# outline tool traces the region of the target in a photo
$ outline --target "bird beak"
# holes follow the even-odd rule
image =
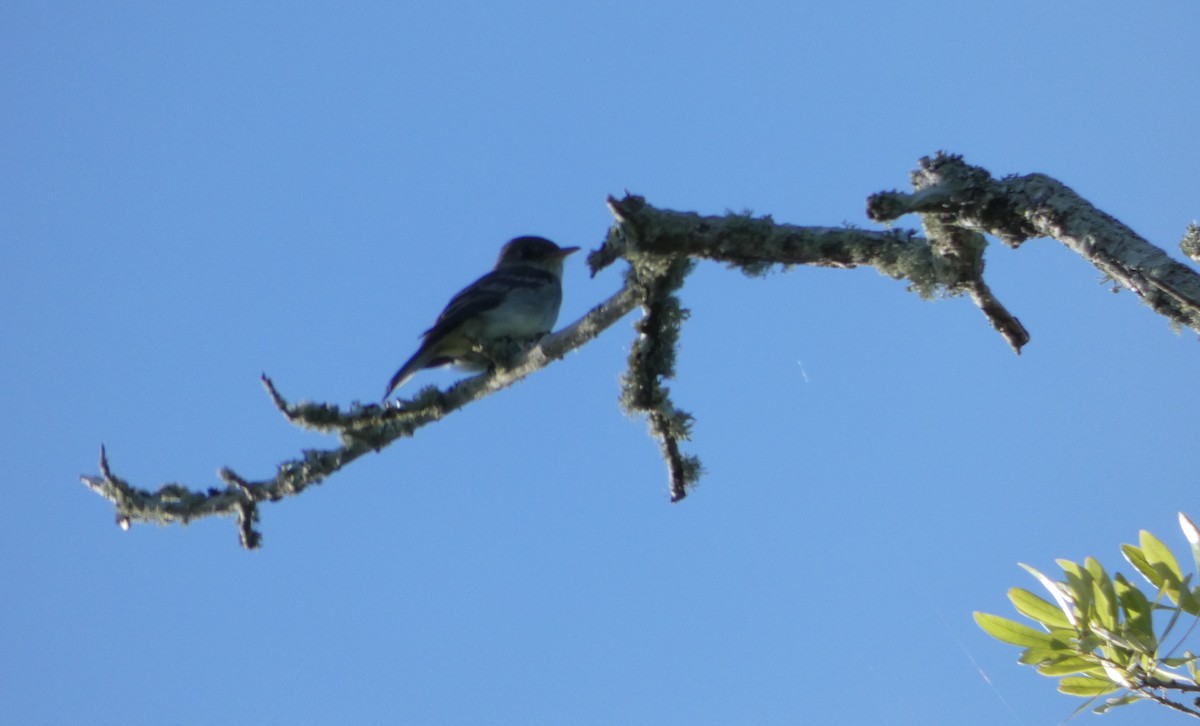
[[[579,247],[564,247],[566,248],[561,248],[556,252],[554,256],[559,259],[563,259],[573,253],[579,250]]]

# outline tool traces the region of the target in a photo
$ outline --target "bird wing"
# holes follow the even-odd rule
[[[506,289],[504,285],[498,284],[498,274],[494,271],[481,277],[455,295],[440,314],[433,326],[422,334],[426,346],[465,322],[501,305],[505,299]]]
[[[495,270],[483,276],[454,296],[431,327],[422,334],[423,341],[416,353],[398,370],[389,383],[383,400],[387,399],[395,389],[402,385],[420,369],[450,363],[453,359],[439,357],[438,348],[443,339],[454,332],[465,322],[501,305],[505,298],[505,289],[498,283]]]

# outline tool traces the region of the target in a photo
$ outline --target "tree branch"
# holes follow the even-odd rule
[[[219,473],[225,488],[195,491],[171,482],[152,492],[132,486],[112,472],[102,446],[99,476],[83,475],[82,483],[114,504],[118,523],[127,530],[131,522],[184,523],[209,515],[237,516],[242,546],[253,549],[261,544],[258,503],[296,495],[369,452],[376,451],[465,406],[517,382],[591,340],[639,305],[643,311],[622,384],[622,405],[630,414],[645,414],[667,464],[671,501],[681,500],[703,471],[698,459],[681,451],[680,442],[689,439],[693,416],[676,407],[664,382],[673,377],[680,329],[688,314],[676,295],[697,258],[722,262],[758,277],[778,265],[786,269],[796,265],[850,268],[868,264],[893,279],[905,279],[921,297],[968,295],[1017,353],[1030,339],[1027,331],[993,294],[983,278],[987,233],[1015,247],[1033,235],[1057,238],[1173,322],[1200,331],[1200,277],[1053,179],[1039,174],[995,180],[985,170],[965,164],[960,157],[938,154],[913,173],[913,193],[883,192],[868,198],[868,217],[886,222],[912,212],[921,215],[926,237],[911,231],[793,226],[746,214],[710,216],[654,208],[636,195],[607,201],[615,220],[603,245],[587,258],[593,276],[620,258],[628,262],[623,288],[571,325],[536,342],[488,352],[499,363],[489,372],[463,380],[443,391],[431,386],[398,405],[354,404],[345,412],[331,403],[288,403],[264,374],[263,383],[277,408],[295,425],[340,437],[339,447],[301,451],[301,457],[281,463],[271,478],[251,482],[225,467]],[[1200,230],[1193,223],[1183,241],[1185,252],[1200,255]]]
[[[273,478],[249,482],[226,467],[219,472],[227,487],[199,492],[171,482],[153,492],[132,486],[111,472],[105,448],[101,447],[100,476],[85,475],[80,478],[87,487],[115,505],[118,524],[126,530],[133,521],[158,524],[185,523],[206,516],[237,516],[242,545],[250,550],[261,545],[261,536],[252,526],[258,518],[257,503],[297,495],[363,455],[383,448],[397,439],[413,435],[416,430],[490,394],[510,386],[595,338],[634,308],[638,302],[632,290],[623,288],[570,326],[539,341],[537,345],[518,356],[512,365],[465,379],[443,392],[431,386],[421,390],[416,397],[397,406],[355,405],[345,414],[333,404],[288,403],[265,374],[261,379],[276,406],[292,424],[320,432],[340,434],[341,445],[335,448],[304,450],[300,458],[280,464]]]
[[[647,414],[652,434],[659,440],[662,454],[668,466],[671,502],[681,501],[702,474],[699,458],[681,453],[679,442],[689,438],[693,417],[675,406],[663,381],[674,378],[674,366],[681,326],[688,314],[676,294],[694,265],[689,256],[663,255],[645,251],[641,244],[644,231],[636,219],[625,214],[625,206],[645,209],[644,200],[629,196],[622,202],[610,197],[608,205],[617,222],[605,245],[621,246],[621,256],[631,262],[625,284],[637,291],[645,315],[635,326],[638,336],[631,347],[626,374],[622,378],[621,405],[628,414]]]
[[[986,170],[966,164],[961,156],[942,154],[920,160],[920,168],[912,174],[915,193],[887,192],[874,195],[868,200],[868,216],[877,221],[890,221],[908,213],[919,213],[927,224],[943,225],[978,233],[992,234],[1014,248],[1033,236],[1055,238],[1098,268],[1104,275],[1137,294],[1152,310],[1166,317],[1173,325],[1186,326],[1200,333],[1200,277],[1193,269],[1175,260],[1111,216],[1105,214],[1062,183],[1041,173],[995,180]],[[1191,227],[1183,243],[1185,251],[1195,233]]]
[[[1200,711],[1186,706],[1178,702],[1169,699],[1147,688],[1142,688],[1135,691],[1142,695],[1142,696],[1173,710],[1195,717],[1200,718]]]

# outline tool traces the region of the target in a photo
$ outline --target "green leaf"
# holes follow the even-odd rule
[[[1126,671],[1121,667],[1111,664],[1106,661],[1102,661],[1103,668],[1109,679],[1114,683],[1126,688],[1132,688],[1133,682]]]
[[[1149,673],[1152,677],[1164,683],[1176,684],[1175,687],[1182,685],[1192,686],[1196,685],[1195,680],[1188,678],[1166,666],[1161,664],[1154,664]]]
[[[1118,689],[1117,685],[1106,679],[1082,676],[1077,677],[1066,677],[1061,680],[1057,690],[1064,694],[1090,698],[1103,695]]]
[[[1185,536],[1189,543],[1192,553],[1195,566],[1198,571],[1200,571],[1200,529],[1184,514],[1181,511],[1178,515],[1180,526]]]
[[[1105,669],[1098,659],[1088,659],[1075,656],[1067,656],[1037,666],[1038,672],[1045,676],[1054,677],[1076,674],[1094,675],[1102,677],[1105,675]]]
[[[1079,613],[1082,627],[1089,617],[1093,606],[1092,596],[1091,575],[1085,569],[1075,562],[1064,559],[1057,559],[1056,563],[1063,568],[1066,579],[1066,587]]]
[[[1142,551],[1150,565],[1158,571],[1165,577],[1171,577],[1174,583],[1180,583],[1183,578],[1182,572],[1174,555],[1164,543],[1146,530],[1140,530],[1139,535],[1139,541]]]
[[[1037,630],[1018,622],[998,616],[976,611],[973,616],[976,622],[986,633],[1003,642],[1027,648],[1043,648],[1052,649],[1056,647],[1049,633]]]
[[[1174,657],[1162,659],[1162,663],[1168,667],[1177,668],[1195,662],[1197,657],[1195,654],[1188,652],[1182,657]]]
[[[1054,581],[1033,567],[1023,563],[1018,564],[1038,580],[1054,598],[1071,627],[1079,628],[1073,599],[1065,592],[1065,584]]]
[[[1190,583],[1195,575],[1189,574],[1180,582],[1179,597],[1179,604],[1182,610],[1194,616],[1200,615],[1200,596],[1190,587]]]
[[[1076,578],[1083,579],[1087,577],[1086,570],[1076,562],[1063,558],[1059,558],[1055,560],[1068,576],[1074,575]]]
[[[1064,723],[1073,719],[1087,710],[1092,707],[1093,703],[1100,699],[1100,696],[1095,696],[1090,698],[1089,698],[1073,711],[1063,722]]]
[[[1024,649],[1018,659],[1018,662],[1025,665],[1038,666],[1048,663],[1056,662],[1068,657],[1072,657],[1074,651],[1064,648],[1058,648],[1033,647]],[[1057,645],[1064,645],[1060,643]]]
[[[1152,607],[1146,595],[1127,581],[1124,576],[1118,573],[1115,577],[1115,590],[1125,614],[1127,635],[1141,644],[1150,646],[1148,652],[1153,652],[1157,647],[1157,639],[1153,630]]]
[[[1077,649],[1081,652],[1091,652],[1105,644],[1105,640],[1100,636],[1092,632],[1088,632],[1078,639],[1077,644]]]
[[[1127,664],[1134,658],[1136,654],[1142,652],[1140,645],[1113,631],[1109,630],[1096,623],[1092,629],[1093,633],[1102,639],[1100,645],[1105,656],[1119,664],[1123,665]]]
[[[1181,608],[1177,607],[1163,606],[1158,606],[1159,608],[1170,611],[1171,615],[1162,631],[1161,640],[1166,640],[1175,626],[1183,612]]]
[[[1057,628],[1064,629],[1073,627],[1062,609],[1033,593],[1022,588],[1013,587],[1009,590],[1008,596],[1019,613],[1041,623],[1048,628]]]
[[[1070,657],[1093,657],[1086,651],[1080,651],[1075,644],[1075,631],[1058,629],[1049,633],[1049,644],[1025,648],[1018,659],[1018,663],[1035,666],[1057,662]]]
[[[1094,713],[1102,714],[1113,708],[1130,704],[1142,700],[1143,697],[1135,693],[1128,693],[1121,696],[1108,699],[1102,704],[1094,709]]]
[[[1161,563],[1165,564],[1177,579],[1182,579],[1182,572],[1174,555],[1164,543],[1147,530],[1140,530],[1139,535],[1139,544],[1151,565]]]
[[[1146,580],[1156,588],[1161,589],[1163,584],[1163,577],[1161,573],[1152,566],[1141,548],[1128,544],[1123,544],[1121,548],[1126,560],[1130,562]]]
[[[1117,631],[1117,612],[1118,602],[1112,582],[1100,563],[1093,558],[1089,557],[1085,561],[1085,567],[1090,576],[1092,585],[1092,595],[1095,605],[1095,613],[1102,627],[1110,631]]]

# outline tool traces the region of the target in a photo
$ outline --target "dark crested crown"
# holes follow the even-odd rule
[[[577,248],[561,248],[546,238],[535,236],[521,236],[511,240],[503,247],[497,264],[507,264],[526,261],[545,261],[563,257]]]

